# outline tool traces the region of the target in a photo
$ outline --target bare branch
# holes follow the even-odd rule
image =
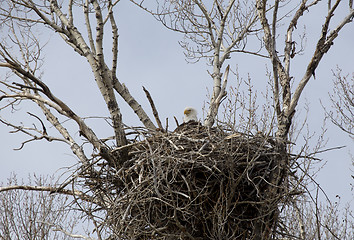
[[[18,72],[19,73],[25,78],[27,78],[31,80],[36,84],[41,87],[43,93],[51,100],[59,106],[60,106],[61,110],[61,111],[65,112],[65,115],[73,119],[78,124],[80,129],[84,135],[97,149],[101,149],[101,145],[99,140],[96,136],[94,132],[86,125],[82,119],[78,116],[63,102],[59,99],[53,95],[49,88],[40,80],[29,72],[27,72],[20,67],[17,63],[13,62],[12,62],[8,59],[6,59],[11,66],[11,69]]]
[[[217,115],[220,104],[227,94],[226,91],[226,87],[228,78],[229,70],[230,66],[228,65],[226,68],[224,75],[223,81],[223,85],[222,86],[218,92],[219,94],[214,98],[212,98],[209,109],[208,114],[204,122],[204,125],[207,126],[211,127],[213,124]]]
[[[83,5],[84,11],[85,21],[87,32],[88,37],[92,53],[95,55],[96,55],[96,50],[94,42],[93,37],[91,26],[89,14],[89,0],[85,0],[85,3]]]
[[[257,10],[264,32],[264,39],[265,45],[273,65],[274,84],[273,89],[274,93],[275,107],[278,119],[278,130],[277,135],[281,138],[285,139],[290,127],[292,118],[294,114],[296,105],[305,86],[314,72],[323,56],[330,48],[338,34],[345,24],[349,23],[354,16],[354,12],[351,10],[350,12],[337,27],[327,36],[330,21],[340,1],[338,0],[336,2],[329,11],[322,29],[322,34],[317,44],[315,52],[308,66],[305,74],[296,89],[292,97],[291,95],[290,86],[290,82],[292,78],[290,75],[290,59],[295,56],[292,35],[299,18],[303,15],[304,11],[317,4],[320,1],[316,0],[307,5],[307,1],[302,1],[296,12],[291,20],[286,33],[284,56],[284,67],[277,54],[275,43],[275,31],[277,19],[277,14],[278,8],[276,2],[273,12],[273,21],[272,32],[271,30],[266,15],[266,1],[259,0],[257,3]],[[280,91],[279,85],[281,86],[283,107],[279,98]]]
[[[152,98],[148,90],[143,86],[143,89],[145,93],[147,98],[148,98],[150,105],[153,111],[153,116],[154,114],[155,119],[160,130],[163,131],[164,128],[163,127],[159,117],[158,112],[156,108]]]
[[[129,105],[132,108],[146,128],[151,129],[156,129],[156,127],[144,110],[142,107],[130,93],[128,88],[123,84],[119,82],[118,78],[114,77],[113,86],[114,88],[122,97]]]
[[[73,26],[74,21],[73,16],[73,0],[69,0],[68,5],[68,22],[69,26]]]
[[[339,31],[347,24],[351,21],[354,16],[354,10],[351,8],[350,12],[332,32],[327,36],[327,32],[330,20],[332,17],[334,11],[338,5],[340,1],[338,0],[329,12],[327,16],[326,21],[322,28],[322,37],[318,40],[316,48],[311,60],[307,67],[306,72],[302,79],[298,85],[293,95],[290,105],[289,112],[294,111],[300,98],[302,92],[304,88],[307,84],[312,75],[314,75],[315,70],[317,67],[324,54],[327,53],[330,48],[333,44],[333,42],[338,35]]]
[[[326,115],[332,122],[334,124],[347,134],[354,139],[354,113],[353,109],[354,105],[354,85],[353,87],[354,81],[354,74],[352,77],[346,76],[342,76],[342,70],[338,68],[336,72],[333,72],[334,79],[333,83],[334,83],[333,93],[329,93],[329,97],[332,103],[332,109],[334,110],[329,111],[322,105],[326,113]]]
[[[113,36],[112,51],[113,55],[112,66],[112,71],[111,71],[113,76],[116,76],[117,66],[118,48],[118,30],[114,17],[112,8],[114,7],[111,4],[111,0],[109,3],[109,17],[112,29]]]
[[[96,202],[92,197],[88,196],[84,193],[80,191],[76,190],[74,190],[60,189],[56,187],[46,186],[34,186],[16,185],[12,185],[14,186],[10,186],[0,187],[0,192],[10,191],[15,190],[20,190],[37,191],[41,191],[53,193],[57,193],[61,194],[74,196],[79,198],[84,201],[93,202],[91,203],[96,203]]]
[[[59,225],[50,223],[44,223],[49,225],[53,227],[54,227],[53,231],[59,231],[72,238],[78,238],[88,240],[93,240],[95,239],[82,235],[78,234],[74,234],[67,231]]]
[[[13,150],[21,150],[24,146],[25,144],[30,142],[44,139],[50,142],[53,141],[57,141],[64,142],[68,144],[70,143],[67,140],[60,138],[50,136],[45,132],[47,131],[41,131],[36,128],[31,128],[22,126],[18,126],[11,123],[5,120],[0,118],[0,122],[4,124],[17,130],[10,132],[12,133],[21,132],[31,137],[33,137],[32,138],[23,142],[22,142],[20,147]],[[39,136],[35,134],[40,134]],[[36,132],[34,133],[31,132]]]

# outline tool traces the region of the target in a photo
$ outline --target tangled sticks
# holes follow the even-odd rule
[[[117,172],[111,174],[107,170],[106,183],[110,192],[104,194],[110,196],[112,200],[108,210],[108,220],[116,236],[120,239],[265,239],[271,235],[277,220],[277,210],[284,191],[284,173],[279,166],[279,162],[286,161],[287,155],[280,154],[274,140],[261,135],[251,136],[239,133],[227,136],[224,131],[216,128],[208,129],[196,123],[189,123],[179,127],[174,133],[165,133],[157,132],[131,146],[129,153],[130,159],[126,165]]]

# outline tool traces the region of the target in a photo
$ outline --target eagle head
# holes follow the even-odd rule
[[[183,122],[185,123],[191,121],[198,121],[197,117],[197,113],[196,109],[195,109],[191,107],[186,107],[184,111],[184,117]]]

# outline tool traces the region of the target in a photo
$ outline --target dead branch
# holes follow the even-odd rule
[[[80,191],[76,190],[74,190],[60,189],[56,187],[44,186],[34,186],[16,185],[12,185],[14,186],[10,186],[0,187],[0,192],[3,192],[15,190],[23,190],[34,191],[38,191],[61,194],[74,196],[79,198],[84,201],[92,202],[97,204],[97,201],[93,198]]]
[[[60,225],[46,222],[42,222],[45,224],[50,225],[53,229],[53,231],[57,231],[61,232],[66,235],[72,238],[78,238],[88,240],[93,240],[95,239],[82,235],[78,234],[74,234],[69,232],[62,227]]]
[[[293,50],[292,44],[294,44],[292,40],[293,31],[299,19],[305,11],[320,2],[316,0],[308,4],[307,1],[302,1],[289,24],[286,35],[284,54],[284,64],[279,58],[276,47],[275,38],[275,25],[277,21],[277,16],[278,6],[276,3],[273,12],[273,19],[272,32],[266,15],[267,11],[267,1],[258,0],[257,3],[257,11],[264,33],[264,37],[265,47],[273,64],[274,86],[275,106],[278,119],[278,130],[277,135],[282,139],[286,139],[298,101],[303,90],[311,76],[315,76],[315,71],[324,54],[328,52],[339,32],[344,26],[350,22],[354,15],[354,11],[350,10],[348,15],[344,17],[337,27],[329,33],[328,32],[330,22],[338,5],[341,0],[337,0],[328,12],[328,13],[322,28],[322,34],[317,43],[315,51],[312,58],[307,67],[306,72],[297,87],[293,95],[291,97],[290,85],[292,77],[290,74],[290,63]],[[280,93],[279,86],[280,84],[282,91],[282,102],[283,106],[280,106],[279,93]]]
[[[157,109],[156,108],[153,100],[148,90],[143,86],[143,91],[144,91],[149,102],[152,109],[153,113],[154,116],[158,126],[161,131],[165,130],[164,129],[160,120]]]

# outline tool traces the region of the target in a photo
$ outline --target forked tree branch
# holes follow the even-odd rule
[[[333,15],[336,5],[334,5],[329,13],[328,13],[325,24],[323,25],[321,38],[319,39],[314,53],[310,62],[307,67],[305,74],[300,82],[297,87],[293,95],[290,105],[289,112],[294,111],[296,107],[301,95],[304,88],[307,84],[312,75],[315,76],[315,71],[318,65],[325,53],[327,53],[333,44],[334,41],[340,31],[344,26],[352,21],[354,16],[354,10],[351,9],[349,14],[344,18],[336,28],[327,35],[329,22]],[[340,0],[337,0],[339,5]]]
[[[43,14],[34,3],[30,6],[38,15],[42,19],[57,32],[59,32],[65,41],[76,51],[87,59],[91,67],[97,84],[110,112],[115,132],[117,144],[120,145],[126,143],[125,135],[123,131],[121,115],[113,90],[113,88],[118,92],[134,111],[142,122],[147,128],[154,129],[156,128],[141,106],[122,85],[118,80],[116,76],[118,34],[117,33],[117,28],[112,13],[112,8],[116,5],[118,1],[113,2],[109,0],[109,10],[108,17],[110,20],[113,32],[113,42],[112,46],[113,56],[113,62],[112,71],[108,68],[103,55],[103,48],[102,44],[103,38],[103,27],[105,22],[102,18],[102,11],[98,2],[96,1],[86,1],[84,4],[84,14],[86,26],[86,30],[88,34],[89,45],[87,45],[82,35],[77,27],[70,25],[70,21],[62,11],[55,0],[50,1],[51,14],[53,19],[57,17],[59,18],[62,26],[57,25]],[[92,3],[96,16],[96,40],[93,39],[89,13],[89,8]],[[73,6],[74,2],[69,7],[69,11]]]
[[[207,126],[213,126],[217,114],[220,100],[224,93],[220,92],[222,88],[222,84],[228,81],[222,82],[222,75],[227,75],[227,73],[222,73],[223,65],[227,59],[229,59],[231,53],[240,52],[250,52],[245,49],[247,42],[247,37],[258,32],[259,28],[255,28],[258,17],[254,10],[255,8],[253,3],[244,2],[232,0],[214,0],[210,2],[206,2],[202,0],[182,1],[175,1],[165,0],[158,4],[156,12],[149,10],[143,6],[144,1],[138,2],[131,0],[137,5],[154,16],[167,28],[185,35],[185,40],[180,43],[186,51],[186,58],[198,61],[203,58],[208,59],[212,66],[211,76],[212,80],[212,91],[209,108],[204,123]]]
[[[290,23],[287,29],[285,42],[284,57],[284,64],[280,59],[277,53],[275,37],[275,26],[277,19],[278,4],[275,4],[273,11],[273,20],[272,31],[266,15],[267,9],[266,10],[267,0],[257,0],[257,11],[264,33],[263,39],[265,43],[265,47],[273,64],[274,92],[275,108],[278,119],[278,128],[277,135],[282,139],[286,139],[290,128],[292,119],[294,115],[295,109],[300,98],[302,92],[307,83],[312,76],[315,76],[315,70],[323,56],[330,48],[339,32],[345,25],[351,21],[354,15],[354,11],[352,10],[332,32],[328,34],[328,30],[330,21],[333,16],[335,11],[341,0],[337,0],[335,4],[331,8],[328,13],[324,24],[322,28],[322,34],[317,43],[316,49],[304,75],[302,79],[295,89],[293,96],[291,96],[291,91],[290,87],[292,78],[290,74],[290,66],[291,58],[294,57],[293,43],[292,39],[293,31],[299,19],[306,10],[320,2],[316,0],[307,5],[307,0],[302,1]],[[282,90],[282,107],[279,97]],[[281,91],[279,88],[281,85]]]
[[[211,127],[216,119],[219,107],[222,101],[226,96],[227,94],[226,89],[228,78],[230,66],[228,65],[226,68],[224,75],[223,81],[219,91],[218,90],[219,94],[216,97],[211,99],[210,105],[209,107],[208,114],[204,122],[204,125],[210,127]]]
[[[84,135],[97,149],[101,149],[100,141],[95,134],[84,122],[78,115],[73,112],[71,108],[70,108],[63,102],[59,98],[55,97],[47,85],[32,74],[30,72],[26,71],[17,63],[5,58],[6,62],[11,66],[10,68],[14,71],[20,74],[24,78],[30,79],[34,83],[40,87],[42,92],[55,104],[60,107],[59,112],[63,113],[68,117],[74,120],[78,125],[81,131]],[[31,99],[42,101],[38,96],[30,96],[27,98],[33,98]],[[50,102],[43,101],[48,104]],[[54,108],[56,106],[51,104]]]

